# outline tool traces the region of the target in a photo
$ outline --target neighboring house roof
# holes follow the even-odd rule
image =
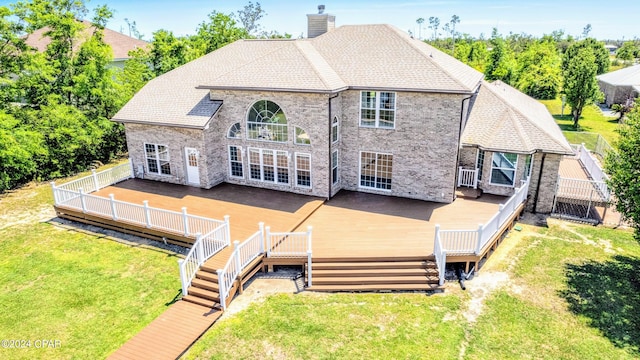
[[[194,116],[190,114],[196,104],[201,104],[209,89],[228,90],[259,90],[316,93],[334,93],[347,89],[359,89],[471,94],[476,91],[483,74],[421,41],[412,38],[390,25],[356,25],[340,27],[313,39],[255,40],[239,40],[169,72],[151,81],[140,91],[112,118],[117,121],[205,128],[213,113],[208,116]]]
[[[137,48],[145,47],[149,44],[145,41],[134,38],[106,28],[104,30],[104,42],[112,47],[114,60],[129,59],[128,52]],[[26,43],[41,52],[45,51],[52,40],[44,34],[50,29],[46,27],[37,30],[26,36]],[[83,29],[79,35],[80,40],[87,39],[93,34],[91,33],[95,30],[94,25],[87,21],[82,21]]]
[[[603,74],[597,76],[597,79],[603,82],[613,85],[631,86],[636,85],[640,85],[640,64],[638,65],[630,66],[619,70]]]
[[[573,154],[572,149],[553,118],[544,105],[514,88],[500,81],[491,82],[483,81],[462,136],[462,141],[464,145],[478,146],[484,150],[506,152],[531,153],[538,151],[561,154]]]

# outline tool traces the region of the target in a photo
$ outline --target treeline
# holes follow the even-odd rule
[[[235,15],[212,12],[206,21],[200,24],[193,36],[177,37],[165,29],[155,32],[148,48],[132,51],[122,70],[110,65],[114,54],[104,39],[104,29],[113,12],[106,5],[95,8],[90,16],[84,0],[31,0],[18,2],[8,7],[0,7],[0,193],[33,180],[45,180],[74,174],[100,162],[104,163],[125,152],[126,146],[123,126],[109,120],[141,87],[154,77],[238,39],[258,36],[283,37],[279,34],[261,31],[257,22],[265,13],[258,3],[250,3]],[[40,28],[46,28],[45,34],[51,41],[42,53],[28,46],[24,38]],[[78,19],[89,19],[92,25],[87,39],[85,25]]]

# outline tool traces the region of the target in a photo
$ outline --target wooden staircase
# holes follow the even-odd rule
[[[312,268],[312,286],[307,290],[332,292],[343,291],[429,291],[440,290],[437,266],[433,258],[415,257],[397,258],[314,258]]]
[[[197,272],[188,289],[188,295],[184,296],[182,300],[210,308],[221,309],[217,268],[210,265],[204,264]],[[227,306],[233,298],[238,288],[238,283],[234,282],[231,290],[230,295],[227,299]]]

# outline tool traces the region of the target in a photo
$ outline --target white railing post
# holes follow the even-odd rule
[[[478,226],[477,235],[477,241],[475,253],[477,255],[480,253],[482,240],[483,228],[483,224],[479,224]]]
[[[109,194],[110,203],[111,207],[112,217],[113,220],[118,220],[118,217],[115,203],[114,194]]]
[[[478,175],[479,169],[477,168],[476,167],[473,173],[473,188],[476,189],[477,189],[478,179]]]
[[[264,243],[265,239],[264,232],[264,222],[260,222],[259,225],[261,241],[260,242],[260,252],[261,254],[264,253],[265,249],[265,245]]]
[[[463,177],[463,170],[462,166],[459,166],[458,178],[458,182],[457,187],[460,187],[463,183],[464,182]]]
[[[135,178],[135,175],[133,162],[131,157],[128,158],[129,163],[130,173],[130,178]]]
[[[242,269],[242,265],[241,263],[239,247],[240,243],[237,239],[233,244],[234,244],[234,250],[232,256],[233,257],[235,257],[236,265],[237,272],[240,273]]]
[[[151,228],[152,226],[150,212],[148,204],[148,200],[144,200],[143,202],[145,218],[146,226],[147,228]]]
[[[53,180],[50,184],[52,189],[54,200],[54,205],[58,205],[59,202],[57,189],[54,181]]]
[[[219,290],[220,304],[224,312],[226,309],[226,294],[224,274],[222,270],[223,269],[218,269],[217,272],[218,276]]]
[[[307,262],[308,260],[307,269],[307,279],[308,287],[312,287],[312,253],[310,249],[307,253]]]
[[[184,231],[184,235],[186,238],[189,234],[189,224],[187,212],[187,208],[185,207],[183,207],[181,208],[182,212],[183,224]]]
[[[224,221],[226,225],[226,245],[230,247],[231,241],[230,222],[230,217],[229,215],[225,215],[224,217]]]
[[[81,204],[82,212],[85,213],[87,212],[86,207],[86,201],[84,195],[84,193],[82,188],[79,188],[80,198],[81,200]]]
[[[499,229],[502,224],[503,211],[505,207],[504,204],[499,204],[498,219],[497,217],[498,223],[497,221],[496,231],[499,230]]]
[[[270,226],[267,226],[265,235],[266,237],[265,241],[266,243],[266,247],[267,257],[270,257],[272,245],[271,247],[271,239],[270,230]]]
[[[197,233],[196,236],[196,241],[194,244],[196,247],[198,263],[198,267],[202,265],[203,264],[205,260],[203,244],[203,241],[201,241],[202,237],[201,233]]]
[[[181,281],[182,291],[183,296],[189,295],[188,294],[187,283],[184,266],[184,261],[186,260],[180,259],[178,260],[180,277]]]
[[[312,226],[308,226],[307,231],[307,237],[308,243],[307,252],[310,253],[311,253],[312,249]]]
[[[444,271],[446,268],[446,254],[447,254],[446,250],[442,250],[442,254],[441,258],[443,263],[444,263],[439,270],[439,284],[440,286],[444,285],[445,279],[445,271]]]
[[[98,191],[99,189],[99,184],[97,176],[95,169],[93,169],[91,170],[94,183],[95,189],[94,191]]]

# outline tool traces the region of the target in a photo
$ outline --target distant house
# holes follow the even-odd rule
[[[640,92],[640,65],[635,65],[597,76],[598,82],[600,89],[605,94],[605,104],[610,107],[614,104],[623,104],[639,96]]]
[[[113,49],[113,58],[112,65],[123,68],[125,62],[129,57],[128,53],[129,51],[148,46],[148,42],[134,38],[106,28],[104,30],[104,41]],[[26,36],[26,44],[41,52],[45,51],[51,40],[44,34],[49,30],[46,28],[41,28]],[[83,28],[79,33],[80,43],[85,39],[89,38],[95,29],[92,23],[82,20]]]
[[[606,48],[610,55],[615,55],[618,48],[618,46],[611,44],[607,44],[603,46]]]
[[[327,30],[311,39],[239,40],[150,81],[112,119],[125,124],[128,149],[137,176],[153,180],[209,188],[223,182],[330,198],[342,189],[447,203],[454,202],[458,185],[473,186],[491,194],[512,195],[524,180],[530,181],[530,210],[551,212],[560,159],[573,151],[551,116],[541,104],[506,84],[485,82],[481,73],[442,52],[390,25],[358,25],[333,28],[333,17],[311,16],[313,28]],[[330,22],[322,27],[316,23],[320,20]]]

